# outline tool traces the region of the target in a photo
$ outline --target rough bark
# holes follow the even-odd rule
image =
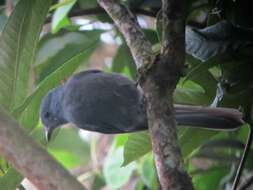
[[[85,187],[84,187],[58,163],[40,146],[29,136],[28,136],[20,126],[5,113],[0,109],[0,151],[1,155],[11,163],[21,174],[29,179],[38,189],[43,190],[85,190]]]
[[[126,40],[128,45],[135,60],[138,71],[142,74],[140,82],[147,100],[147,110],[149,127],[151,135],[153,149],[159,180],[163,190],[176,189],[183,189],[181,190],[193,189],[190,177],[186,173],[183,168],[183,161],[181,155],[180,149],[177,143],[176,125],[175,121],[173,103],[173,93],[182,71],[185,55],[184,44],[185,46],[184,21],[185,17],[184,12],[184,1],[172,0],[163,0],[162,19],[163,26],[162,31],[162,42],[161,55],[155,59],[151,51],[151,45],[145,37],[136,19],[132,14],[125,6],[121,5],[115,0],[98,0],[98,2],[112,18]]]
[[[155,64],[150,70],[143,84],[143,88],[148,101],[147,114],[148,112],[150,130],[157,171],[158,171],[159,180],[163,189],[193,189],[191,179],[184,170],[182,157],[180,149],[177,143],[176,125],[175,120],[173,102],[173,93],[183,70],[185,57],[185,18],[184,1],[172,0],[163,0],[162,15],[162,32],[161,53]]]

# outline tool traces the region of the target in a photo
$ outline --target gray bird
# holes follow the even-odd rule
[[[47,141],[49,140],[54,129],[66,123],[74,123],[78,128],[109,134],[125,133],[134,132],[147,129],[146,103],[144,95],[134,82],[119,74],[113,73],[107,73],[97,70],[87,70],[74,75],[64,84],[57,87],[50,91],[43,99],[41,104],[40,113],[41,120],[45,128]],[[178,125],[185,125],[189,126],[220,130],[232,130],[237,128],[243,124],[241,113],[235,109],[223,108],[206,108],[194,106],[183,106],[175,105],[175,115]]]

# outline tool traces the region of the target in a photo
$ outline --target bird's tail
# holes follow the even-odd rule
[[[179,126],[181,125],[186,126],[203,128],[217,130],[234,130],[240,127],[244,122],[242,118],[242,113],[235,109],[229,108],[213,108],[209,107],[191,106],[179,105],[175,105],[175,114],[176,120]]]

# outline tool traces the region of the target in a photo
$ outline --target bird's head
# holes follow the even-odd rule
[[[65,119],[64,118],[63,112],[61,104],[62,96],[63,95],[61,87],[58,87],[48,92],[48,93],[43,99],[40,108],[40,116],[42,123],[44,127],[46,140],[49,141],[55,128],[56,128],[66,123],[67,123]]]

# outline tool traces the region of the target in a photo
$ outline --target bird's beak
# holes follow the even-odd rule
[[[46,141],[49,142],[51,138],[53,130],[54,129],[46,126],[45,125],[44,129]]]

